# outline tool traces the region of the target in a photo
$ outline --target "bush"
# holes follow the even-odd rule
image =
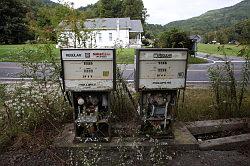
[[[161,33],[159,39],[156,41],[155,46],[155,47],[164,48],[189,48],[187,49],[192,50],[193,43],[189,38],[186,32],[178,30],[179,29],[172,29],[172,30]]]
[[[53,47],[49,45],[44,45],[32,50],[21,50],[17,55],[24,60],[21,64],[24,69],[22,76],[28,78],[32,78],[31,82],[22,82],[17,84],[9,85],[2,89],[1,94],[5,96],[2,102],[4,111],[0,111],[0,116],[2,120],[0,143],[2,147],[8,142],[14,141],[20,137],[26,136],[24,138],[33,137],[35,142],[39,138],[34,135],[38,132],[42,132],[43,145],[49,143],[54,135],[60,131],[59,127],[72,116],[72,112],[68,105],[65,101],[60,88],[59,74],[60,68],[59,64],[55,62],[53,52]],[[43,56],[47,56],[45,61]],[[27,142],[32,142],[30,138]],[[21,141],[21,143],[25,143],[25,141]]]

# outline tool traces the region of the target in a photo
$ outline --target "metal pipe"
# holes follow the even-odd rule
[[[164,130],[166,128],[167,116],[167,111],[169,103],[170,102],[166,102],[165,112],[164,119],[165,117],[164,122]]]

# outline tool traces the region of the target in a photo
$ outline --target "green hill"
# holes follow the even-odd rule
[[[209,11],[197,17],[194,17],[186,20],[176,21],[170,23],[164,26],[167,29],[173,28],[177,28],[192,32],[193,33],[203,34],[210,31],[214,31],[219,29],[222,28],[226,28],[236,24],[237,23],[243,20],[248,19],[250,18],[250,11],[249,13],[250,5],[250,0],[245,0],[233,6],[215,10]]]

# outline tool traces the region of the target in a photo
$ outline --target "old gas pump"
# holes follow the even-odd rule
[[[75,137],[77,140],[86,141],[110,141],[110,95],[113,90],[115,90],[116,71],[115,56],[115,49],[61,49],[62,76],[63,84],[63,88],[67,95],[70,102],[74,109],[74,115]]]
[[[142,126],[142,130],[147,133],[156,136],[161,136],[168,135],[168,133],[171,133],[171,129],[172,123],[174,119],[174,114],[176,107],[178,91],[185,88],[186,84],[187,66],[187,49],[166,49],[137,49],[135,59],[136,63],[135,68],[135,87],[136,91],[140,93],[140,103],[139,112],[144,122]]]

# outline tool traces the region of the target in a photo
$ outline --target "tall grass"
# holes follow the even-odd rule
[[[209,76],[211,83],[211,88],[214,94],[214,103],[215,107],[221,115],[226,114],[224,113],[232,114],[236,114],[240,112],[241,110],[243,101],[245,97],[245,94],[248,89],[250,77],[250,51],[248,47],[244,48],[241,50],[241,54],[245,59],[245,61],[242,67],[241,72],[241,78],[238,83],[235,78],[234,69],[234,65],[228,60],[226,52],[224,47],[222,47],[222,50],[224,54],[224,63],[216,66],[210,67],[208,71]]]
[[[177,116],[177,120],[182,121],[194,121],[205,120],[214,119],[233,118],[250,117],[250,92],[247,92],[243,101],[242,106],[240,111],[235,110],[231,112],[227,111],[219,111],[216,107],[216,103],[215,105],[214,98],[216,97],[214,93],[211,89],[207,88],[188,88],[185,92],[185,98],[184,103],[180,100],[178,104]],[[180,97],[181,99],[182,97],[182,93]]]

